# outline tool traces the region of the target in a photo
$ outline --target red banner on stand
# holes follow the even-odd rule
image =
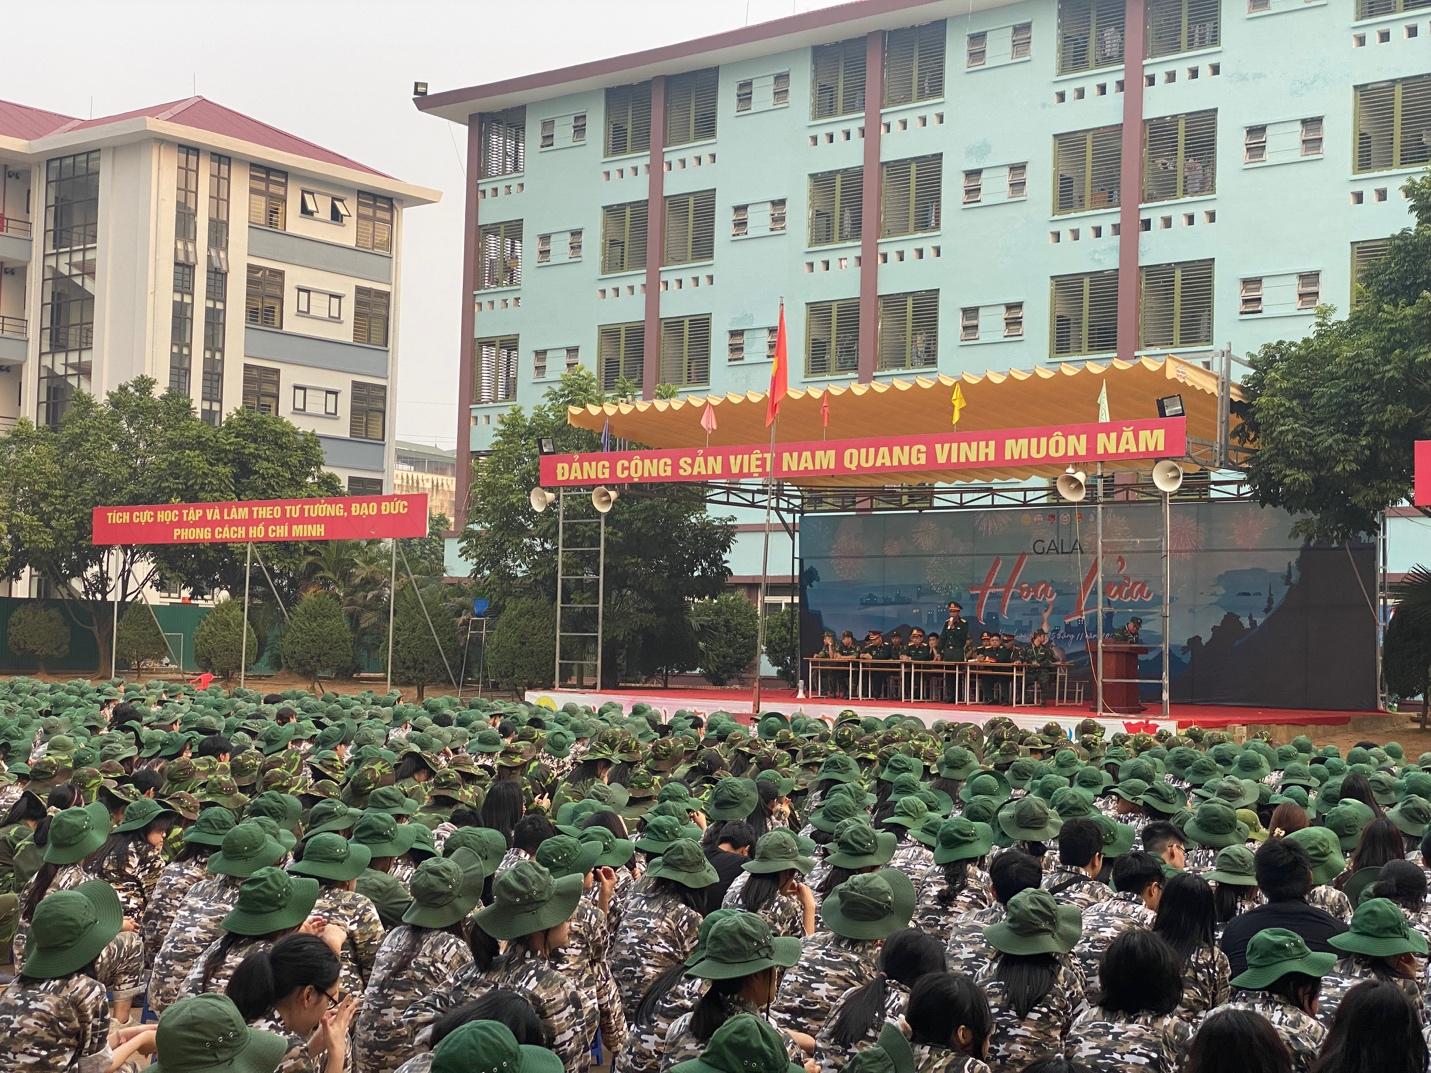
[[[312,498],[280,500],[191,503],[94,507],[92,516],[94,546],[384,539],[426,536],[428,529],[428,495],[414,494]]]
[[[1419,440],[1414,442],[1414,486],[1413,505],[1418,506],[1431,506],[1431,440]]]
[[[547,487],[694,482],[776,478],[788,480],[860,476],[877,480],[894,473],[999,470],[1028,470],[1032,468],[1182,456],[1186,454],[1186,418],[1157,418],[1135,421],[893,437],[814,441],[769,445],[702,447],[549,455],[540,458],[541,485]]]

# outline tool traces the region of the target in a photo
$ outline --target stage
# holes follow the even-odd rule
[[[762,688],[761,710],[832,719],[847,708],[879,719],[891,714],[912,715],[930,724],[939,720],[982,724],[996,717],[1009,717],[1022,727],[1037,728],[1056,720],[1068,731],[1093,713],[1085,705],[1033,706],[950,705],[930,702],[891,702],[821,698],[797,699],[792,689]],[[1297,726],[1341,727],[1362,719],[1390,718],[1385,711],[1346,711],[1173,703],[1170,710],[1171,720],[1164,722],[1156,705],[1137,715],[1107,715],[1099,720],[1109,731],[1152,731],[1196,726],[1215,730],[1237,725],[1252,727]],[[667,717],[682,708],[702,715],[717,710],[748,718],[751,707],[751,691],[708,688],[672,689],[629,687],[615,691],[533,690],[525,694],[526,701],[560,709],[567,701],[596,707],[613,700],[628,709],[640,701]]]

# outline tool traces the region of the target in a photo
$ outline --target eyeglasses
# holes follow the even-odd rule
[[[345,992],[339,987],[336,995],[330,994],[324,990],[318,989],[319,993],[327,1000],[330,1008],[340,1005],[347,997]]]

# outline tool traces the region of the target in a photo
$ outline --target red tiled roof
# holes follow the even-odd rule
[[[74,120],[69,116],[8,101],[0,101],[0,135],[28,140],[48,134]]]
[[[88,120],[70,120],[62,127],[66,131],[90,129],[137,117],[146,117],[206,131],[319,162],[348,168],[387,178],[391,177],[359,162],[200,96],[158,104],[124,113]]]

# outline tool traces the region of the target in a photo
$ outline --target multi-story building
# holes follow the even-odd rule
[[[1409,217],[1400,186],[1431,159],[1431,14],[1419,0],[860,0],[692,41],[416,99],[418,108],[468,127],[468,175],[458,458],[487,449],[505,407],[534,402],[564,369],[583,363],[610,389],[626,379],[648,398],[661,383],[694,393],[763,390],[768,382],[779,301],[787,308],[793,384],[1042,366],[1074,358],[1251,351],[1266,341],[1308,333],[1319,307],[1353,302],[1358,270]],[[458,505],[465,504],[467,467],[458,467]]]
[[[393,461],[399,266],[403,208],[435,202],[439,196],[198,96],[119,115],[85,120],[0,101],[0,425],[24,416],[44,425],[59,421],[76,390],[100,394],[143,374],[192,399],[197,413],[213,424],[240,405],[280,415],[320,435],[329,468],[354,492],[382,492],[390,486]]]
[[[392,487],[393,493],[426,493],[429,497],[429,515],[441,515],[451,522],[455,515],[455,495],[456,463],[454,450],[398,440],[395,445],[395,459]]]

